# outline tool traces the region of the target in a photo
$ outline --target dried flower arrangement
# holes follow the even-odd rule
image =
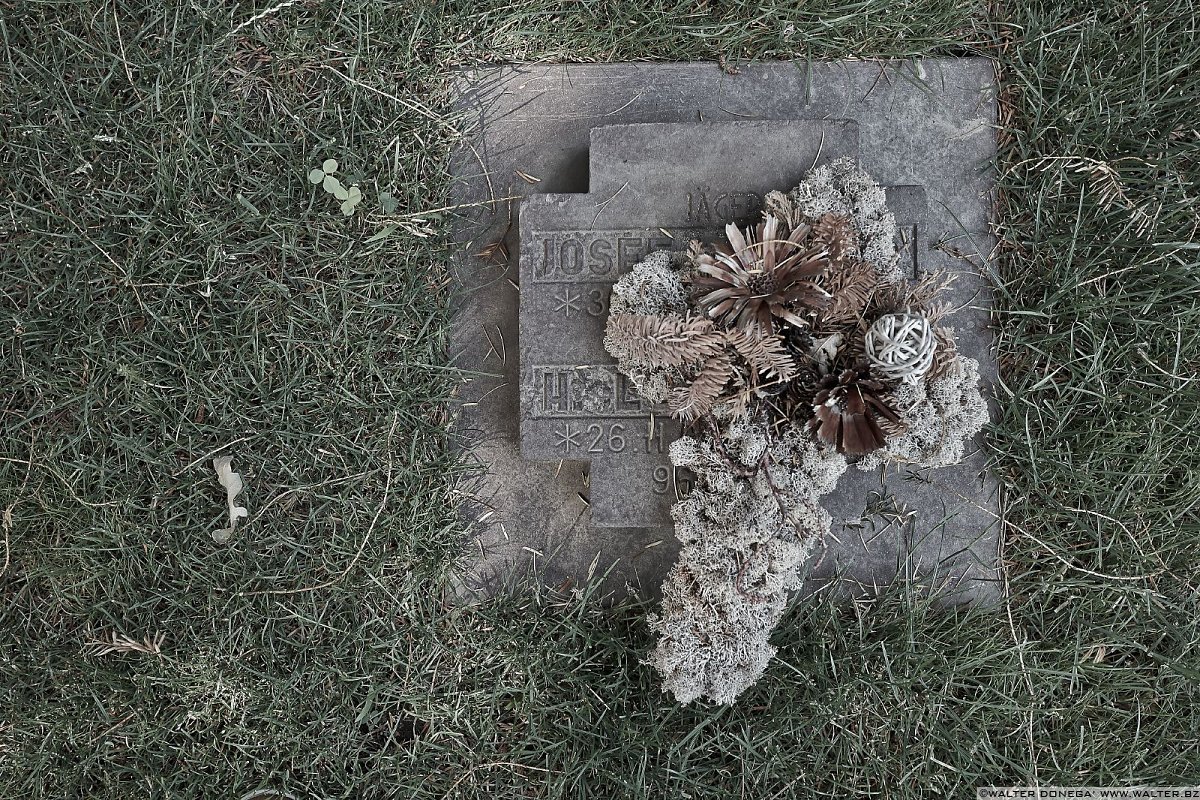
[[[760,677],[775,650],[768,640],[786,605],[788,593],[800,587],[800,570],[833,523],[818,501],[835,487],[851,456],[865,469],[891,461],[940,467],[961,460],[965,442],[987,422],[987,409],[978,389],[978,363],[957,353],[953,331],[942,323],[947,310],[936,301],[944,284],[932,277],[912,285],[899,270],[895,222],[880,186],[848,159],[815,169],[790,193],[767,194],[762,222],[747,229],[727,225],[725,242],[692,243],[686,253],[654,252],[614,285],[604,345],[646,400],[666,405],[687,429],[671,448],[672,463],[696,474],[695,489],[671,510],[682,552],[666,581],[661,615],[651,621],[660,641],[650,660],[680,703],[702,697],[728,704]]]

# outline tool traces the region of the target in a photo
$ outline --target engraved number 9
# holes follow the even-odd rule
[[[665,466],[659,466],[654,469],[653,478],[655,483],[654,492],[658,494],[666,494],[669,488],[670,482],[670,470]]]

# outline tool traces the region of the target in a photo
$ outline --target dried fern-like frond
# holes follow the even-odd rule
[[[907,426],[904,422],[902,418],[891,418],[880,414],[875,420],[880,432],[884,435],[885,439],[901,435],[907,430]]]
[[[708,320],[631,314],[611,314],[608,319],[606,329],[607,345],[612,352],[653,367],[677,367],[696,362],[715,355],[725,348],[724,336]]]
[[[954,306],[948,302],[940,300],[926,304],[922,312],[929,320],[932,325],[938,324],[942,319],[955,311]]]
[[[686,422],[694,422],[712,409],[734,372],[729,356],[724,353],[708,359],[699,373],[684,386],[673,389],[667,401],[673,415]]]
[[[946,297],[952,289],[956,276],[952,273],[941,271],[928,273],[910,289],[908,303],[913,308],[929,309],[939,297]]]
[[[759,375],[779,381],[788,381],[795,377],[797,369],[794,357],[786,350],[780,337],[776,334],[762,336],[736,329],[725,331],[727,341],[751,366]]]
[[[747,415],[753,392],[748,384],[736,388],[728,397],[726,401],[729,407],[731,413],[734,418],[741,418]]]
[[[949,291],[954,281],[954,275],[938,271],[927,275],[916,283],[901,282],[896,284],[880,285],[871,300],[871,311],[876,314],[898,313],[909,310],[918,311],[928,316],[935,300]]]
[[[140,641],[114,631],[111,635],[111,640],[95,640],[87,642],[85,646],[95,654],[101,656],[117,653],[127,653],[136,652],[151,655],[159,655],[167,634],[161,632],[152,637],[148,635]]]
[[[869,263],[858,259],[853,259],[843,264],[839,269],[828,271],[822,278],[822,284],[832,297],[830,306],[818,312],[815,325],[815,331],[822,332],[836,326],[846,325],[861,317],[879,284],[878,273]]]

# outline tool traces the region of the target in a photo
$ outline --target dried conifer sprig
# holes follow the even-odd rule
[[[728,397],[741,398],[745,390],[753,391],[766,386],[778,386],[792,380],[797,374],[797,362],[778,335],[761,336],[757,330],[717,329],[710,320],[628,314],[610,314],[606,329],[610,350],[648,367],[675,369],[678,382],[668,399],[672,413],[690,423],[709,412],[716,403]],[[726,391],[733,382],[733,397]]]
[[[689,319],[651,315],[611,314],[607,322],[606,334],[627,356],[650,366],[663,367],[678,367],[716,355],[725,349],[726,341],[724,333],[715,329],[713,323],[701,318]]]
[[[754,331],[747,332],[739,329],[724,330],[716,329],[711,321],[699,318],[688,319],[650,315],[610,314],[605,332],[613,347],[627,357],[651,367],[682,367],[721,354],[730,348],[743,358],[763,378],[788,381],[796,375],[796,360],[785,348],[781,338],[774,334],[763,336]]]
[[[797,370],[795,358],[786,350],[781,338],[777,335],[759,336],[736,329],[725,332],[726,341],[761,375],[779,382],[788,382],[796,376]]]
[[[938,299],[947,297],[954,283],[954,276],[939,272],[935,272],[926,275],[914,284],[906,282],[878,287],[871,299],[868,312],[873,317],[905,311],[914,311],[922,314],[933,324],[938,323],[941,318],[950,311],[949,307]]]
[[[826,335],[847,325],[853,325],[862,317],[878,286],[878,274],[870,264],[856,258],[848,258],[829,268],[822,277],[821,283],[831,296],[831,303],[816,315],[813,328],[818,335]]]
[[[709,412],[720,399],[727,384],[735,375],[731,360],[727,354],[723,353],[708,359],[698,373],[683,385],[672,390],[668,398],[668,404],[673,416],[691,424]]]
[[[743,233],[734,223],[726,226],[729,244],[715,244],[715,255],[701,253],[694,258],[698,273],[693,282],[702,291],[697,298],[698,305],[705,315],[721,324],[746,330],[757,327],[764,335],[773,331],[775,318],[797,327],[806,327],[809,322],[796,311],[826,308],[830,301],[829,294],[814,279],[821,274],[829,262],[827,249],[807,243],[812,228],[804,224],[781,232],[779,219],[772,215],[762,224]]]

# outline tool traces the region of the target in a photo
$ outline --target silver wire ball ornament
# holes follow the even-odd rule
[[[936,339],[928,319],[922,315],[910,312],[903,312],[880,317],[871,326],[865,336],[865,352],[874,374],[881,378],[914,383],[931,368],[936,347]]]

